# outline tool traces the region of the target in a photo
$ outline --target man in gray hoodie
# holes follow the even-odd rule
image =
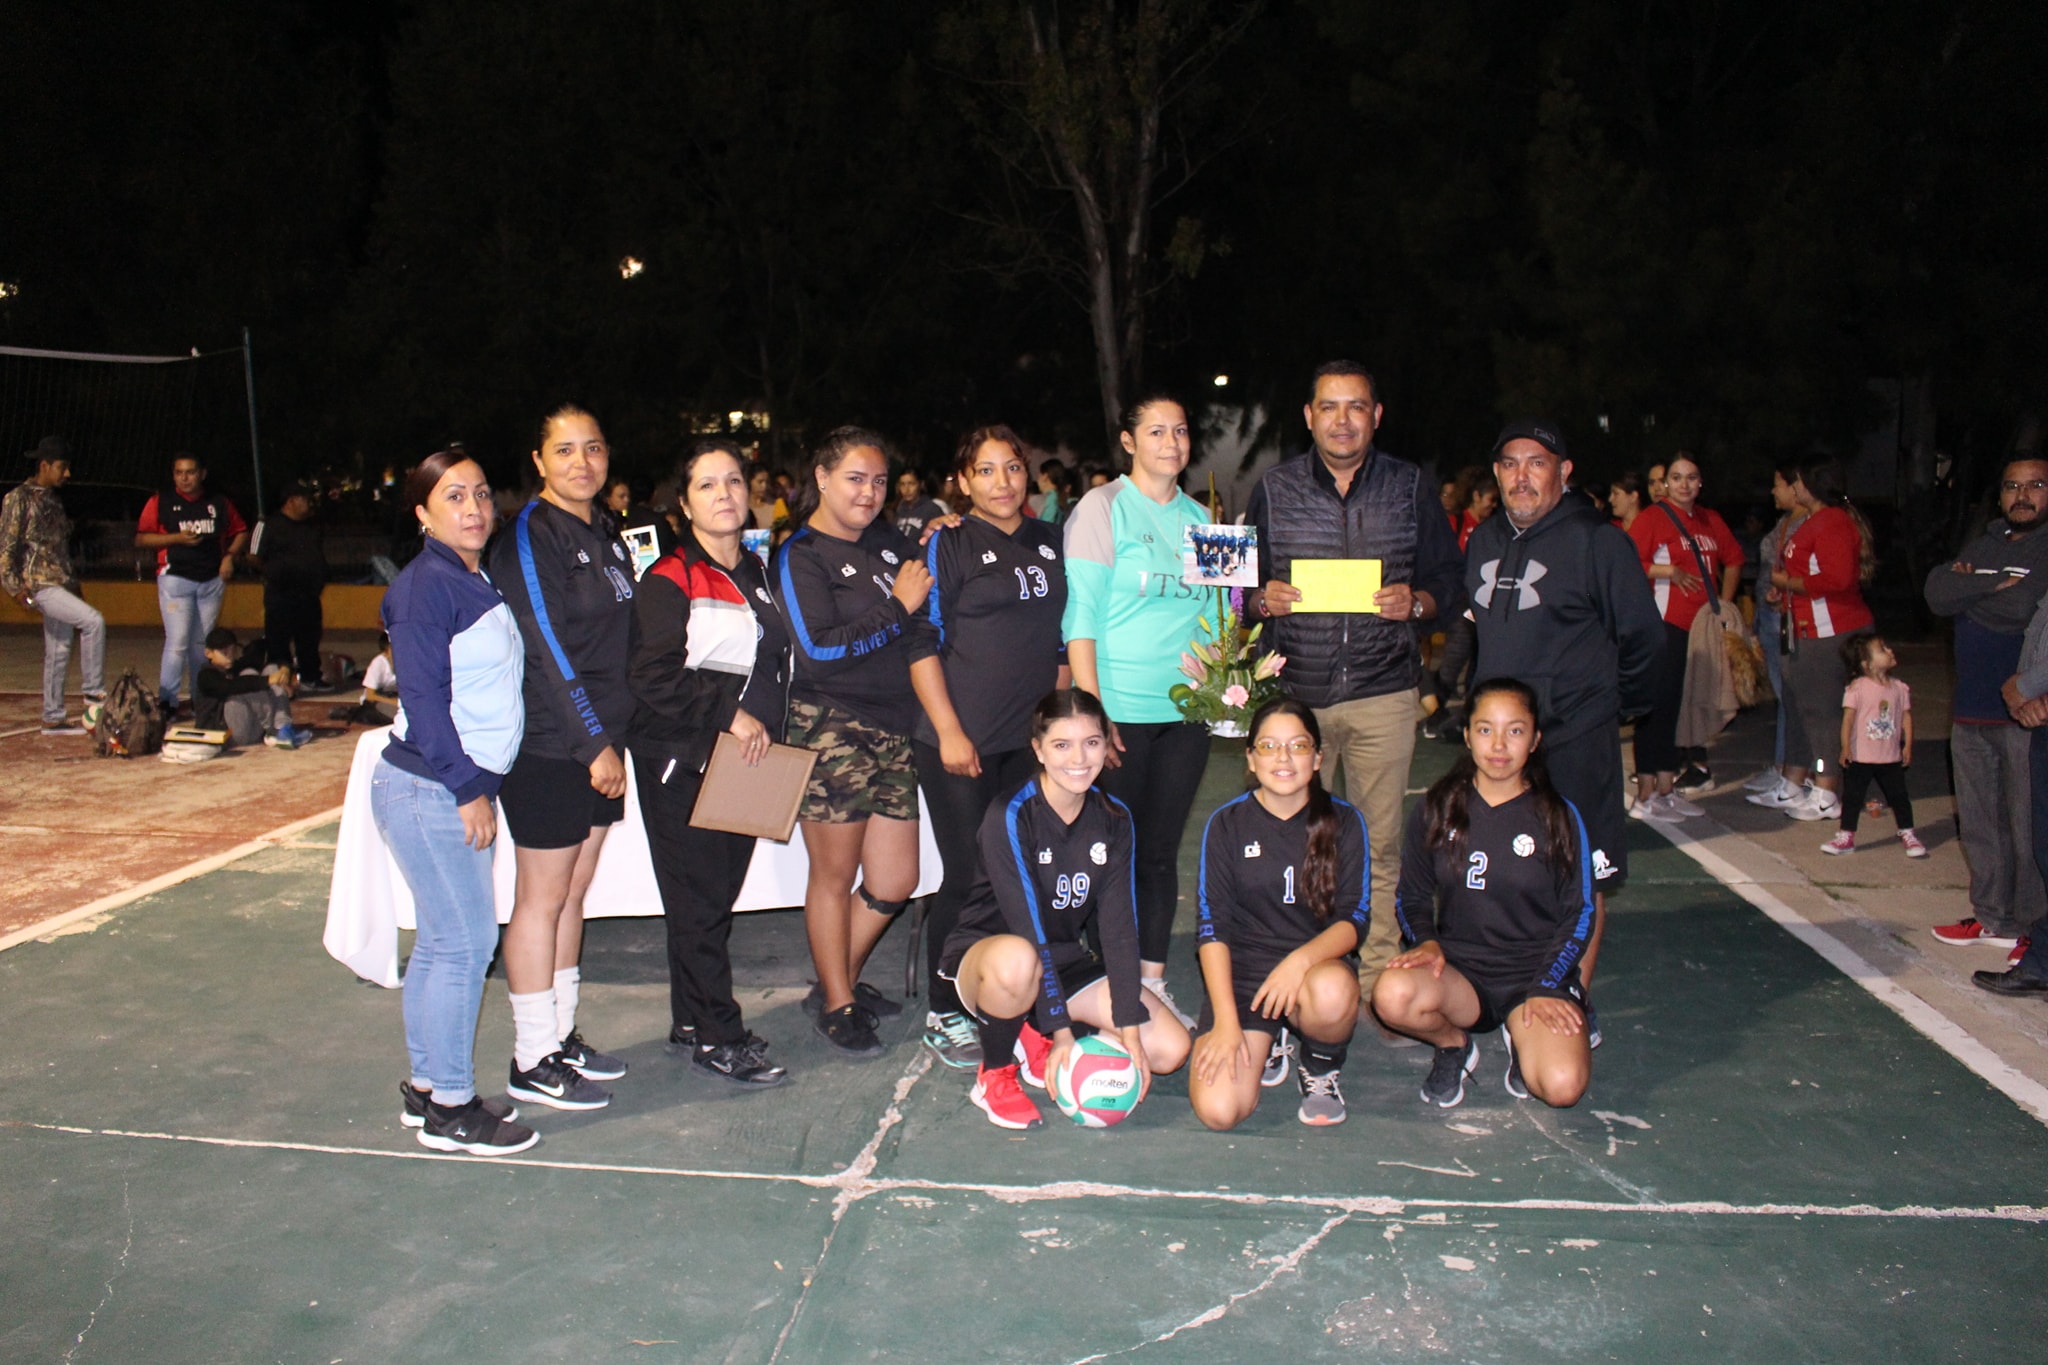
[[[2000,478],[1999,517],[1961,548],[1955,560],[1930,571],[1923,593],[1932,612],[1954,620],[1956,675],[1950,743],[1960,841],[1970,870],[1971,916],[1931,930],[1939,942],[2011,947],[2048,912],[2043,880],[2034,864],[2028,731],[2014,722],[2000,689],[2019,671],[2024,636],[2048,588],[2048,484],[2048,462],[2030,457],[2008,461]]]
[[[2048,882],[2048,596],[2044,596],[2025,632],[2016,672],[2004,682],[2001,692],[2012,718],[2029,732],[2029,754],[2031,833],[2035,867]],[[2035,934],[2019,961],[2005,972],[1980,970],[1973,974],[1974,984],[1988,991],[2007,996],[2048,996],[2048,933]],[[2037,496],[2048,491],[2048,479],[2042,479],[2042,487],[2033,489]]]

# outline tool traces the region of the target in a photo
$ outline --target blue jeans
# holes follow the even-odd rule
[[[1767,676],[1774,694],[1778,698],[1772,764],[1781,768],[1785,762],[1787,734],[1787,706],[1784,695],[1782,660],[1779,650],[1780,611],[1760,604],[1755,615],[1755,631],[1764,655]]]
[[[44,646],[42,720],[45,725],[61,725],[65,719],[64,688],[74,633],[78,636],[83,690],[89,694],[104,694],[105,623],[102,614],[66,588],[52,586],[35,590],[33,597],[35,608],[43,617]]]
[[[160,612],[165,628],[165,645],[161,661],[159,695],[167,709],[176,709],[181,687],[206,664],[203,642],[219,618],[225,584],[219,577],[202,583],[164,572],[157,579]]]
[[[403,1016],[412,1077],[431,1081],[436,1104],[463,1104],[475,1095],[473,1053],[485,974],[498,942],[490,849],[468,848],[454,796],[440,783],[415,776],[380,760],[371,776],[372,807],[377,825],[415,900],[417,937],[403,980]]]

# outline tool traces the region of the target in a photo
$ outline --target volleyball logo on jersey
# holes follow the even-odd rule
[[[1526,833],[1515,835],[1512,845],[1513,852],[1519,857],[1526,858],[1532,856],[1535,851],[1535,842],[1532,836]]]
[[[1088,856],[1093,864],[1099,866],[1105,865],[1107,860],[1106,843],[1098,841],[1091,845]]]

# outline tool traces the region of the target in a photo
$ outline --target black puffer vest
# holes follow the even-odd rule
[[[1266,560],[1266,578],[1290,581],[1294,559],[1379,558],[1383,584],[1412,583],[1417,549],[1416,509],[1420,469],[1374,448],[1369,451],[1347,502],[1316,479],[1310,462],[1321,458],[1313,451],[1270,470],[1263,478],[1271,545],[1261,547]],[[1419,656],[1411,624],[1371,614],[1313,614],[1275,618],[1268,623],[1266,640],[1288,660],[1281,680],[1290,694],[1313,707],[1389,694],[1417,685]]]

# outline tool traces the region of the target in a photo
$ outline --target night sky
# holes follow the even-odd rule
[[[2042,399],[2048,6],[1939,0],[1503,5],[1411,0],[1192,4],[454,3],[168,0],[147,6],[19,0],[0,13],[8,76],[0,240],[0,344],[161,353],[255,341],[266,463],[288,472],[401,463],[458,437],[510,472],[543,410],[571,398],[599,413],[627,470],[663,473],[696,422],[765,411],[765,451],[793,463],[804,436],[846,419],[876,424],[929,466],[974,422],[1007,419],[1038,444],[1104,450],[1103,401],[1076,176],[1097,192],[1114,240],[1118,391],[1159,385],[1282,413],[1289,443],[1307,368],[1335,354],[1363,359],[1381,378],[1387,448],[1450,468],[1481,456],[1504,413],[1540,409],[1562,420],[1589,470],[1612,470],[1689,444],[1728,482],[1757,485],[1775,457],[1853,445],[1875,420],[1869,380],[1924,384],[1964,482],[1981,486]],[[1030,57],[1032,23],[1060,45],[1057,70]],[[1155,154],[1135,153],[1155,113]]]

